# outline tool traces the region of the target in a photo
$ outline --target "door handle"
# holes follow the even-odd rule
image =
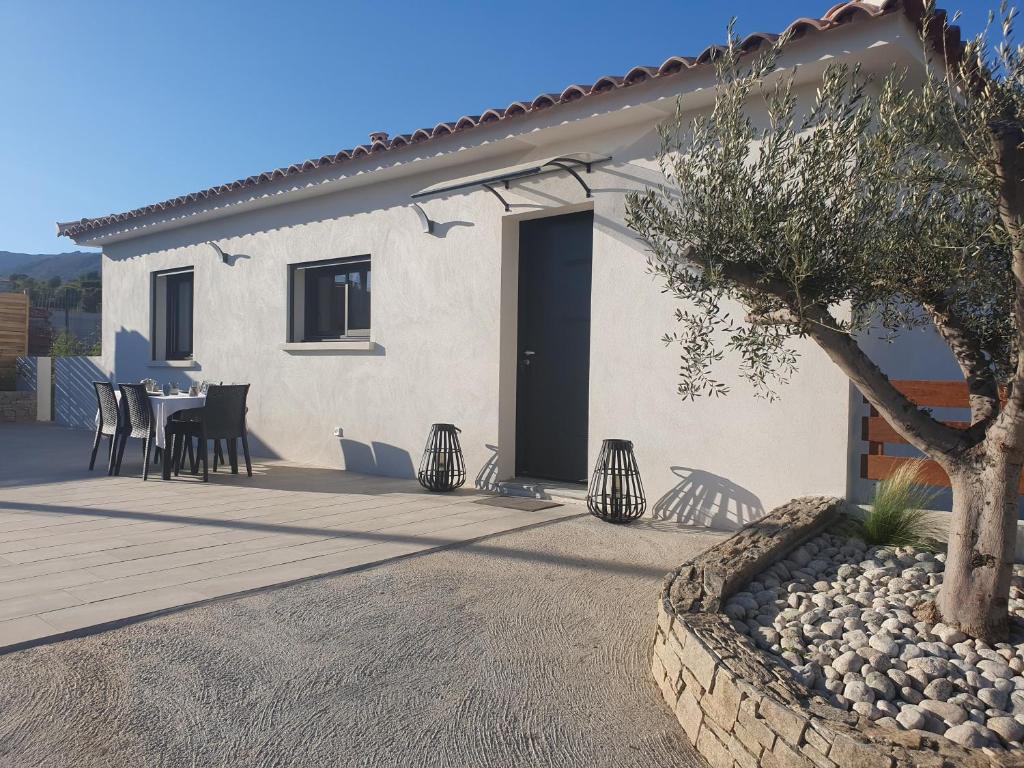
[[[531,366],[531,359],[536,353],[532,350],[523,350],[522,354],[523,356],[521,362],[522,366]]]
[[[532,356],[536,354],[535,351],[531,350],[524,350],[523,353],[526,356]]]

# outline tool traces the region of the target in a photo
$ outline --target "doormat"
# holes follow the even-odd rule
[[[503,496],[494,496],[475,501],[474,503],[523,511],[537,511],[549,508],[564,506],[562,504],[551,500],[539,499],[525,497]]]

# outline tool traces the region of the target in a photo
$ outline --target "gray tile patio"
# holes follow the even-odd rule
[[[253,478],[218,471],[207,485],[191,477],[165,482],[152,475],[143,483],[138,458],[127,454],[123,474],[115,479],[87,469],[91,435],[51,425],[0,425],[0,653],[59,636],[78,634],[183,606],[332,573],[356,569],[582,513],[581,506],[571,505],[535,511],[512,510],[478,503],[486,495],[469,489],[452,494],[427,494],[414,482],[256,459]]]

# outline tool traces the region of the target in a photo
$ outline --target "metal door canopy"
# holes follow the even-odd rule
[[[499,185],[509,190],[511,181],[522,180],[554,172],[563,171],[572,175],[584,190],[588,198],[592,196],[592,190],[580,173],[590,174],[593,165],[609,161],[611,157],[592,153],[580,152],[536,160],[529,162],[437,183],[410,195],[414,200],[464,189],[479,187],[487,190],[497,197],[507,211],[511,210],[510,205],[498,190]]]

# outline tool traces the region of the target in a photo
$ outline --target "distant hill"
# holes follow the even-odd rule
[[[57,276],[66,282],[91,271],[100,271],[101,254],[97,252],[77,251],[58,254],[31,254],[0,251],[0,277],[4,278],[13,273],[25,274],[36,279],[47,279]]]

